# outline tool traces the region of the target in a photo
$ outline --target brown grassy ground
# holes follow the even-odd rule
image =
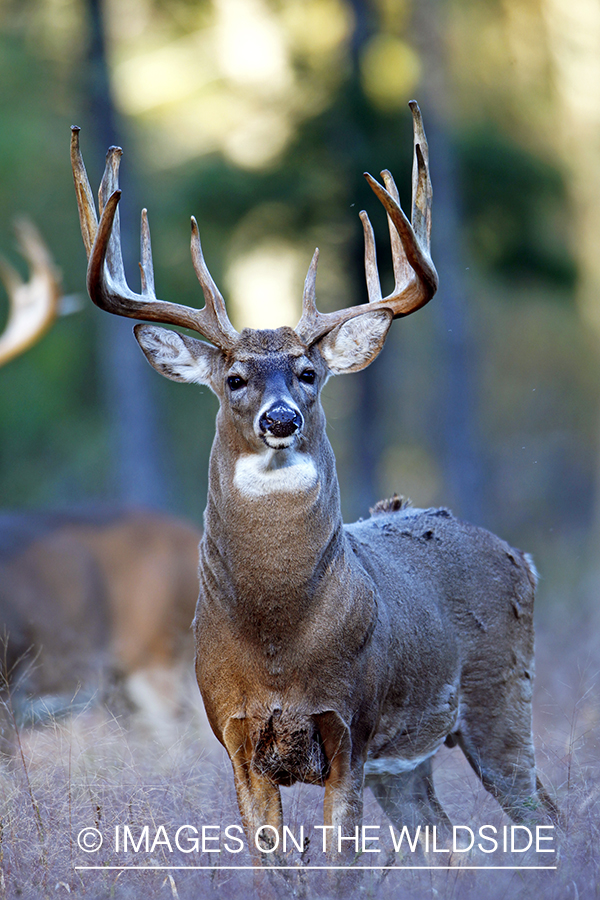
[[[544,782],[561,804],[565,822],[558,855],[529,853],[459,854],[395,855],[391,852],[387,822],[367,791],[364,824],[380,826],[382,853],[360,856],[358,864],[395,865],[436,865],[435,869],[376,870],[341,878],[305,868],[325,861],[313,826],[320,824],[322,792],[314,787],[284,790],[285,818],[297,836],[301,825],[313,836],[306,853],[294,853],[292,862],[305,867],[302,874],[276,875],[260,884],[251,870],[224,868],[250,864],[247,852],[227,853],[221,840],[221,853],[180,853],[173,841],[180,825],[225,827],[239,822],[229,764],[201,719],[189,725],[168,749],[117,719],[94,710],[29,731],[21,730],[14,759],[3,761],[0,771],[0,898],[80,896],[90,898],[233,898],[257,895],[308,897],[425,898],[544,898],[560,900],[600,896],[600,694],[598,687],[600,660],[597,616],[590,614],[575,621],[554,621],[552,632],[538,627],[535,727],[538,762]],[[445,749],[438,753],[436,775],[438,793],[453,822],[473,827],[510,825],[492,798],[483,790],[459,751]],[[155,849],[123,852],[114,847],[115,826],[127,826],[138,840],[146,824],[150,840],[167,836],[173,848],[157,842]],[[84,853],[76,841],[81,829],[93,827],[103,834],[103,845],[97,853]],[[465,865],[550,865],[556,860],[557,870],[469,870]],[[193,864],[210,866],[209,870],[163,869]],[[138,871],[108,868],[122,864],[147,867]],[[77,868],[92,865],[101,866],[96,870]]]

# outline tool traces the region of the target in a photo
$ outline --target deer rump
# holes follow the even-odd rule
[[[326,609],[316,603],[314,620],[289,631],[284,620],[276,654],[278,671],[257,650],[262,638],[248,622],[236,629],[227,617],[219,618],[212,603],[203,604],[202,588],[196,617],[197,673],[211,726],[229,752],[237,738],[254,773],[281,787],[301,782],[324,785],[330,775],[333,759],[326,752],[323,729],[330,729],[332,714],[347,726],[352,741],[345,750],[340,739],[333,752],[366,756],[365,782],[381,801],[381,783],[395,778],[398,790],[414,770],[421,772],[436,821],[444,820],[431,785],[430,759],[445,741],[450,747],[459,744],[482,781],[514,819],[523,819],[527,802],[537,791],[531,726],[531,705],[533,678],[533,608],[536,574],[529,557],[485,530],[459,521],[447,509],[395,509],[385,502],[374,509],[370,519],[344,526],[345,549],[351,560],[351,579],[368,587],[351,597],[338,595]],[[356,634],[355,617],[363,606],[362,626]],[[394,820],[399,815],[381,802]]]

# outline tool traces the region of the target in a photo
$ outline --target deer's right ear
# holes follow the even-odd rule
[[[168,329],[146,324],[137,324],[134,328],[135,337],[149,362],[159,373],[174,381],[202,384],[212,387],[211,379],[221,351],[217,348],[202,341]]]
[[[331,374],[335,375],[360,371],[371,363],[381,351],[393,318],[392,312],[386,308],[371,312],[367,312],[340,324],[324,336],[319,343],[320,352]]]

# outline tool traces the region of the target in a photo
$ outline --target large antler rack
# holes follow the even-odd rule
[[[379,278],[373,229],[365,210],[360,213],[365,238],[365,270],[369,302],[330,313],[322,313],[317,310],[315,290],[318,250],[314,254],[306,279],[303,300],[302,316],[295,331],[309,345],[349,319],[379,309],[389,309],[395,318],[408,315],[426,304],[435,294],[438,284],[438,277],[430,255],[431,212],[432,190],[429,172],[428,147],[419,107],[415,100],[409,103],[413,117],[414,143],[411,222],[407,218],[400,205],[398,191],[390,171],[382,171],[383,186],[365,172],[366,179],[386,210],[390,235],[395,283],[394,291],[383,299]]]
[[[5,364],[22,353],[35,343],[49,328],[58,314],[61,297],[60,275],[53,263],[48,250],[38,231],[30,220],[22,217],[15,225],[19,247],[30,268],[29,280],[25,282],[18,273],[6,260],[0,258],[0,272],[9,300],[9,313],[5,328],[0,337],[0,366]]]
[[[150,235],[146,209],[141,212],[141,295],[132,291],[127,284],[122,257],[118,206],[121,195],[118,184],[118,173],[122,149],[117,147],[109,148],[106,159],[106,165],[99,192],[99,221],[95,208],[93,196],[79,147],[79,127],[72,127],[71,156],[82,234],[88,258],[87,287],[92,301],[103,310],[123,316],[179,326],[194,330],[222,349],[231,349],[239,336],[228,319],[224,300],[208,270],[202,252],[197,221],[192,217],[191,253],[194,267],[205,297],[205,307],[201,310],[174,303],[158,300],[155,294]]]

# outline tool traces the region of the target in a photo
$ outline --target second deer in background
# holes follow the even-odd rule
[[[186,667],[191,665],[193,650],[190,629],[198,592],[197,560],[200,531],[192,525],[166,514],[141,510],[90,506],[74,511],[0,511],[0,676],[5,692],[10,689],[16,715],[24,721],[35,721],[76,709],[92,701],[114,701],[123,694],[153,730],[169,739],[170,729],[184,702],[182,680]],[[59,275],[48,250],[34,226],[23,219],[17,230],[20,247],[30,266],[30,276],[26,282],[3,260],[1,270],[9,301],[9,314],[0,341],[0,366],[10,362],[40,340],[60,312],[62,297]]]

